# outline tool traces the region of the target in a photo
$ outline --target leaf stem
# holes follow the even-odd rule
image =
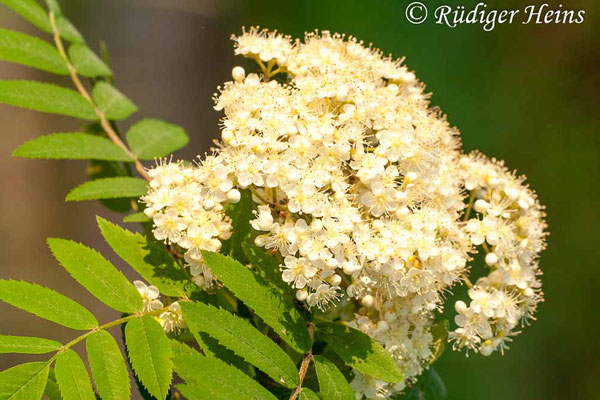
[[[312,347],[308,352],[304,354],[299,370],[299,383],[295,389],[290,396],[289,400],[296,400],[298,397],[302,389],[302,385],[310,364],[310,363],[313,358]],[[314,326],[311,322],[308,326],[309,333],[312,341],[313,337]]]
[[[52,363],[61,353],[87,338],[89,336],[98,331],[105,330],[110,328],[127,322],[133,319],[143,316],[150,316],[159,315],[164,312],[169,308],[164,306],[163,308],[155,310],[142,312],[138,312],[116,320],[111,321],[107,323],[100,325],[72,340],[61,347],[53,357],[48,360],[48,364]]]
[[[145,168],[138,159],[136,155],[126,146],[111,126],[110,122],[94,101],[87,90],[82,83],[78,76],[75,68],[69,59],[64,48],[56,22],[54,12],[50,11],[49,16],[53,32],[54,42],[61,57],[65,62],[69,71],[70,76],[76,88],[83,98],[91,105],[99,119],[100,124],[111,141],[124,150],[127,155],[133,159],[135,167],[139,174],[149,182],[150,178]]]
[[[463,221],[467,221],[470,215],[473,205],[475,197],[475,190],[472,190],[470,194],[469,200],[468,204],[467,209],[464,215]]]

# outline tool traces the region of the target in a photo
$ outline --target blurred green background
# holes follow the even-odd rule
[[[258,25],[301,37],[306,30],[325,29],[353,35],[398,57],[407,56],[406,63],[433,93],[432,102],[446,113],[451,123],[461,130],[465,150],[479,149],[486,154],[505,160],[508,166],[527,176],[547,210],[551,235],[541,261],[546,299],[531,326],[525,327],[506,354],[487,358],[448,351],[435,365],[448,387],[449,399],[524,400],[600,399],[600,314],[598,306],[600,243],[598,185],[600,181],[600,28],[598,0],[547,1],[552,8],[586,9],[585,22],[579,25],[504,25],[485,33],[479,25],[451,28],[434,24],[430,19],[420,25],[409,25],[404,15],[408,0],[317,1],[227,0],[63,0],[65,13],[96,48],[98,41],[104,38],[112,55],[117,86],[138,104],[141,116],[153,116],[183,125],[191,136],[191,145],[177,156],[188,159],[207,150],[212,139],[218,137],[218,113],[212,110],[211,96],[221,82],[230,79],[231,68],[242,61],[233,57],[229,35],[244,26]],[[106,319],[115,317],[83,292],[51,258],[43,240],[50,235],[75,238],[109,253],[93,226],[95,213],[118,219],[94,203],[64,204],[63,195],[85,178],[83,163],[20,160],[9,157],[13,149],[27,139],[48,132],[76,130],[73,120],[0,106],[2,133],[0,137],[0,233],[5,238],[0,244],[0,276],[33,280],[67,292]],[[25,315],[1,304],[1,333],[45,336],[60,339],[73,337],[70,331]],[[0,62],[0,79],[17,78],[56,80],[51,76]],[[38,34],[36,30],[2,7],[0,11],[0,27]],[[488,8],[520,9],[540,1],[488,0]],[[469,8],[478,1],[423,1],[431,12],[439,4],[463,4]],[[25,360],[25,356],[0,356],[0,370]]]

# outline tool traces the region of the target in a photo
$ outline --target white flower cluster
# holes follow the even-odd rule
[[[482,245],[486,254],[485,262],[490,269],[489,275],[479,279],[469,291],[470,305],[459,300],[454,306],[458,314],[455,319],[459,328],[450,334],[457,347],[467,347],[488,355],[497,350],[503,351],[518,325],[533,317],[538,303],[542,300],[541,283],[538,277],[541,273],[538,267],[538,256],[545,246],[545,232],[544,213],[533,192],[523,184],[524,178],[514,176],[499,162],[489,160],[478,154],[461,158],[460,166],[466,189],[470,191],[477,216],[468,220],[465,227],[474,245]]]
[[[226,201],[238,202],[240,198],[240,192],[233,188],[233,183],[226,175],[219,174],[220,164],[213,158],[206,158],[202,168],[186,166],[181,162],[161,163],[149,172],[151,178],[150,191],[143,199],[146,204],[145,214],[154,220],[154,236],[159,240],[164,240],[170,244],[176,244],[185,250],[185,261],[189,264],[191,277],[197,285],[204,288],[209,288],[213,280],[213,276],[203,263],[201,251],[206,250],[216,252],[221,248],[221,239],[228,239],[231,234],[231,222],[225,214],[222,203]]]
[[[162,312],[156,318],[166,332],[176,331],[187,327],[182,314],[180,306],[177,302],[173,302]],[[138,290],[143,300],[143,310],[144,312],[163,309],[164,307],[163,303],[159,299],[160,294],[158,289],[152,285],[148,286],[142,281],[137,280],[132,283]]]
[[[464,156],[457,133],[438,112],[430,108],[425,88],[399,60],[395,60],[353,38],[326,32],[307,34],[304,41],[252,28],[236,38],[236,53],[256,60],[263,73],[246,75],[241,66],[233,69],[234,82],[227,82],[215,97],[216,109],[225,111],[220,147],[194,167],[178,162],[162,164],[150,171],[152,179],[145,213],[154,219],[156,238],[181,246],[199,285],[208,287],[212,278],[203,265],[200,250],[219,251],[221,239],[229,238],[232,225],[223,212],[223,204],[240,200],[240,188],[252,191],[256,216],[252,223],[255,244],[281,255],[282,279],[296,289],[296,299],[323,310],[344,296],[356,304],[356,314],[350,324],[377,339],[398,362],[406,380],[412,381],[432,359],[434,311],[442,309],[442,293],[466,279],[467,263],[476,245],[490,244],[486,261],[492,270],[471,289],[472,304],[457,303],[459,328],[451,335],[459,347],[465,346],[485,354],[501,348],[519,321],[530,316],[541,297],[536,264],[537,254],[543,247],[543,213],[532,192],[504,168],[479,156]],[[404,389],[405,382],[392,385],[356,373],[352,384],[358,398],[387,398]],[[477,218],[464,222],[467,193],[473,196]]]

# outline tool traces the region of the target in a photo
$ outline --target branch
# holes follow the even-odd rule
[[[75,68],[70,61],[67,55],[60,36],[60,33],[57,27],[54,13],[50,10],[49,16],[53,32],[54,42],[61,57],[66,63],[71,78],[76,88],[83,98],[91,105],[99,119],[100,124],[110,140],[125,151],[126,154],[134,160],[135,167],[139,174],[145,179],[149,181],[151,179],[145,168],[138,159],[136,155],[126,146],[112,127],[109,121],[104,114],[99,108],[94,101],[87,90],[81,82]]]
[[[302,388],[303,381],[306,375],[310,363],[313,358],[312,349],[305,353],[300,366],[299,373],[299,383],[295,389],[290,396],[289,400],[296,400],[301,392]],[[313,331],[314,327],[312,323],[308,325],[309,333],[312,341],[313,337]]]

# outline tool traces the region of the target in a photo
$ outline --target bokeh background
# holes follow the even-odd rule
[[[598,0],[563,0],[563,9],[586,9],[585,22],[579,25],[504,25],[485,33],[479,25],[450,28],[429,22],[411,26],[403,16],[408,0],[333,1],[329,0],[63,0],[63,10],[97,51],[99,40],[105,40],[111,55],[117,86],[141,108],[138,116],[161,118],[183,126],[191,136],[190,145],[176,156],[189,159],[206,151],[218,133],[218,114],[212,108],[211,97],[219,84],[230,79],[231,67],[243,62],[233,56],[230,35],[245,26],[259,25],[301,37],[304,31],[323,29],[351,34],[397,56],[407,56],[407,63],[433,94],[432,103],[439,106],[461,131],[465,150],[478,150],[506,161],[509,166],[526,175],[547,209],[551,235],[541,261],[546,302],[541,305],[536,321],[518,337],[504,356],[481,357],[448,351],[435,365],[448,387],[449,399],[528,400],[600,399],[600,314],[598,308],[600,244],[599,219],[600,149],[600,29]],[[83,291],[51,257],[44,238],[57,236],[76,239],[111,255],[95,227],[96,213],[116,221],[121,218],[95,203],[64,203],[65,193],[86,179],[84,162],[24,160],[10,157],[13,149],[30,138],[51,132],[76,131],[80,128],[72,119],[38,114],[0,104],[0,277],[32,280],[71,295],[106,321],[117,316]],[[0,303],[0,332],[68,340],[75,333]],[[47,74],[0,62],[0,79],[19,78],[69,83]],[[41,34],[3,6],[0,10],[0,26],[33,34]],[[540,1],[488,0],[488,8],[520,8]],[[1,355],[0,369],[36,358],[32,356]],[[422,0],[432,11],[438,4],[460,4],[454,0],[438,1]],[[133,278],[124,264],[114,257],[110,258]],[[463,0],[468,9],[478,1]],[[559,1],[548,0],[557,9]]]

